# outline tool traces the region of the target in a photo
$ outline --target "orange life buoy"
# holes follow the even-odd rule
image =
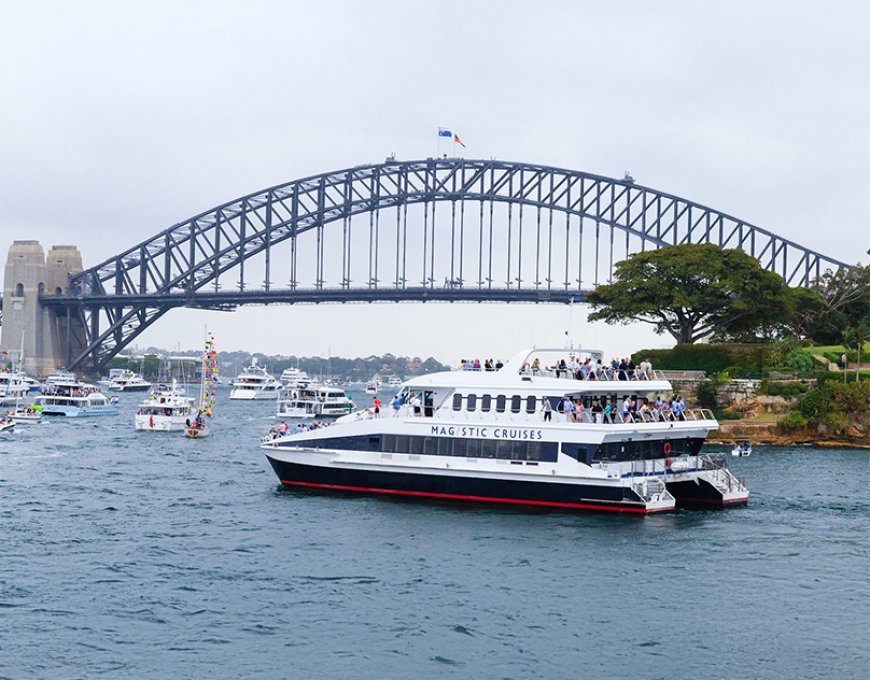
[[[666,456],[671,453],[672,449],[670,442],[666,441],[663,446],[663,452]]]

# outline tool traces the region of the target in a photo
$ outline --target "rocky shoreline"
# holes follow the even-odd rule
[[[811,432],[795,432],[783,433],[775,422],[746,419],[739,420],[723,420],[719,422],[719,429],[711,434],[707,441],[710,443],[733,444],[734,440],[741,439],[749,440],[753,445],[806,446],[863,448],[870,449],[870,438],[866,437],[846,438],[831,438]]]

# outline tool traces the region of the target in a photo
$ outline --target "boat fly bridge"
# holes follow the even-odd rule
[[[369,409],[342,416],[333,427],[287,434],[265,442],[262,447],[283,484],[298,487],[318,487],[467,500],[648,513],[671,510],[677,507],[745,505],[749,492],[721,460],[700,454],[704,440],[719,425],[710,410],[685,407],[681,399],[662,399],[673,392],[669,382],[647,367],[639,371],[595,370],[561,370],[562,361],[545,365],[547,356],[567,350],[530,350],[520,353],[497,371],[460,371],[437,373],[408,380],[378,415]],[[577,349],[572,352],[573,367],[600,365],[601,351]]]

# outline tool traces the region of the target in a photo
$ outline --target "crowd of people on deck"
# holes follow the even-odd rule
[[[298,422],[294,427],[282,421],[279,425],[273,426],[266,435],[265,439],[270,440],[285,436],[289,434],[297,434],[330,426],[331,423],[324,421]]]
[[[501,359],[496,360],[490,359],[486,359],[482,365],[480,359],[466,359],[462,358],[459,363],[459,370],[464,371],[499,371],[504,365]]]
[[[571,354],[567,359],[562,358],[552,366],[542,367],[538,358],[524,364],[521,371],[525,374],[538,375],[551,377],[591,381],[600,380],[604,381],[651,380],[655,378],[651,363],[647,358],[637,364],[630,358],[612,359],[609,363],[605,363],[600,359],[594,360],[589,356],[583,361],[579,355]]]
[[[567,421],[571,422],[610,423],[629,420],[636,422],[652,422],[685,421],[687,408],[685,401],[680,395],[675,395],[670,399],[663,399],[658,395],[653,401],[645,397],[638,400],[631,396],[627,396],[621,401],[608,401],[605,397],[593,399],[587,408],[581,400],[567,395],[560,398],[545,397],[540,405],[544,421],[551,421],[554,410],[564,414]],[[622,417],[617,419],[617,414]]]
[[[584,359],[572,353],[568,358],[562,358],[551,366],[542,366],[539,358],[535,358],[530,362],[526,362],[522,368],[522,373],[542,376],[581,380],[621,380],[650,380],[655,378],[651,363],[647,358],[636,364],[632,358],[614,358],[608,363],[588,357]],[[462,371],[499,371],[504,365],[501,360],[486,359],[482,364],[479,358],[471,359],[460,359],[458,368]]]

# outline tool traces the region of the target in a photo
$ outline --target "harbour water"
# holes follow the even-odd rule
[[[0,436],[0,678],[393,678],[870,678],[870,508],[870,450],[757,448],[752,457],[731,460],[750,488],[750,505],[743,509],[639,517],[432,504],[402,500],[283,491],[256,443],[273,421],[274,402],[231,402],[220,392],[212,437],[194,442],[178,434],[134,433],[133,416],[138,396],[122,396],[120,416],[52,421]]]

